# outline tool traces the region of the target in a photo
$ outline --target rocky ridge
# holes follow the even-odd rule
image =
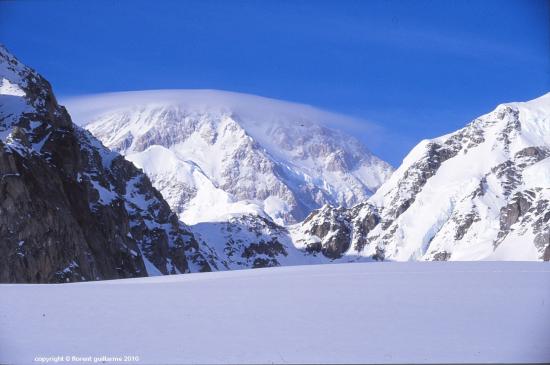
[[[171,210],[145,174],[118,154],[108,150],[87,131],[73,124],[65,108],[58,104],[49,83],[35,71],[21,63],[0,45],[0,196],[0,282],[59,282],[108,279],[211,270],[193,235]]]
[[[376,260],[550,260],[550,179],[550,93],[527,103],[512,103],[500,105],[494,111],[476,119],[463,129],[439,138],[424,141],[414,148],[394,174],[370,199],[350,209],[335,208],[327,206],[313,213],[291,233],[296,244],[335,258],[347,255],[358,255]]]

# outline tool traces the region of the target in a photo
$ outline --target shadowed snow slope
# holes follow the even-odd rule
[[[135,355],[140,357],[140,364],[171,363],[486,363],[550,362],[550,272],[548,263],[507,263],[503,262],[449,263],[382,263],[304,266],[182,275],[161,277],[59,285],[0,285],[0,363],[32,363],[36,356],[112,356]]]
[[[367,199],[390,175],[392,168],[369,152],[358,140],[328,127],[357,123],[353,119],[313,108],[309,106],[238,93],[210,90],[159,90],[105,94],[65,100],[71,115],[110,148],[125,155],[148,174],[155,185],[184,222],[191,224],[210,221],[224,221],[223,214],[260,212],[280,224],[292,223],[302,219],[313,210],[325,204],[351,206]],[[220,197],[220,203],[212,209],[212,196]]]

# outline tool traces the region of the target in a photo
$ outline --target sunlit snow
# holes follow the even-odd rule
[[[58,285],[0,285],[0,363],[32,363],[36,356],[139,356],[141,364],[210,363],[487,363],[550,362],[550,270],[547,263],[478,263],[382,263],[305,266],[179,275],[174,276]]]

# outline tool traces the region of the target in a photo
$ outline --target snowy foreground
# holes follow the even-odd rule
[[[93,362],[95,357],[118,357],[139,363],[236,363],[443,362],[550,362],[550,263],[476,262],[417,263],[370,263],[287,267],[72,284],[32,285],[0,285],[0,363],[28,363],[69,359]]]

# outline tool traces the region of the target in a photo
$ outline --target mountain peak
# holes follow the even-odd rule
[[[150,107],[169,107],[184,110],[190,113],[236,115],[246,120],[253,120],[257,123],[270,123],[274,121],[291,121],[295,124],[299,124],[303,121],[313,120],[317,123],[325,126],[338,125],[357,125],[364,122],[359,119],[328,111],[305,104],[287,101],[250,94],[222,90],[208,89],[164,89],[162,90],[149,90],[117,92],[70,97],[63,101],[77,124],[85,124],[106,113],[111,113],[116,110]]]
[[[148,177],[118,154],[108,150],[88,132],[73,124],[66,110],[58,104],[49,83],[39,74],[19,61],[2,46],[0,50],[0,173],[2,180],[0,191],[3,198],[0,202],[2,236],[0,247],[0,282],[58,282],[130,277],[204,270],[210,269],[193,235],[171,210],[158,191],[153,188]]]
[[[460,130],[431,140],[425,140],[418,144],[405,159],[403,163],[358,212],[349,211],[319,212],[303,225],[297,235],[305,246],[322,250],[338,247],[338,255],[346,254],[366,256],[374,259],[409,260],[476,260],[483,259],[550,260],[550,233],[548,224],[550,193],[547,170],[550,151],[550,93],[528,102],[500,104],[495,110],[476,119]],[[337,247],[333,238],[338,236]],[[310,232],[317,232],[313,239]]]
[[[353,119],[309,106],[251,95],[215,90],[155,90],[147,91],[107,94],[66,100],[70,112],[108,147],[122,153],[139,165],[144,159],[134,156],[157,144],[171,151],[176,159],[196,164],[213,185],[231,195],[230,201],[255,201],[263,211],[280,223],[292,223],[302,219],[313,210],[325,204],[350,206],[365,200],[385,181],[392,171],[391,166],[376,157],[358,140],[327,125],[349,122]],[[176,196],[172,206],[181,215],[191,202]],[[187,186],[188,199],[198,194],[197,187]],[[181,178],[187,182],[194,179]],[[141,166],[147,173],[147,166]],[[151,161],[151,155],[146,160]]]

